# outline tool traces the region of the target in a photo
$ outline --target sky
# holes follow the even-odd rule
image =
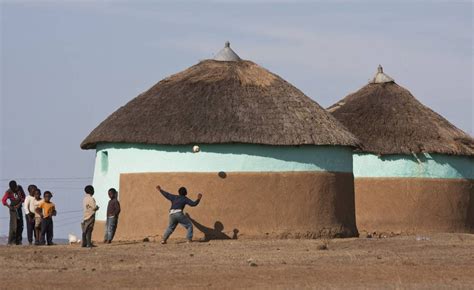
[[[91,130],[118,108],[165,77],[178,72],[204,59],[212,58],[228,41],[241,58],[251,60],[284,78],[325,108],[365,85],[374,75],[379,64],[383,65],[384,71],[399,84],[407,88],[423,103],[442,115],[459,128],[473,135],[473,4],[469,2],[365,2],[359,1],[343,2],[229,1],[198,3],[194,2],[122,1],[13,2],[0,0],[0,55],[0,187],[7,188],[9,179],[15,179],[25,187],[33,183],[43,190],[51,190],[58,209],[55,225],[55,237],[66,237],[68,233],[80,234],[82,189],[92,181],[95,152],[81,150],[79,145]],[[0,207],[0,236],[8,232],[7,208]]]

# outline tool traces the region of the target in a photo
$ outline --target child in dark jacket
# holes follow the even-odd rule
[[[188,242],[192,242],[193,232],[193,226],[189,218],[185,215],[183,211],[185,206],[188,205],[193,207],[198,205],[202,197],[200,192],[196,201],[192,201],[192,200],[186,197],[187,191],[185,187],[181,187],[179,190],[179,195],[174,195],[162,190],[159,184],[156,188],[164,197],[171,201],[171,206],[169,216],[169,224],[163,236],[162,244],[166,244],[168,238],[172,234],[176,227],[178,223],[182,225],[187,229],[187,233],[186,237]]]

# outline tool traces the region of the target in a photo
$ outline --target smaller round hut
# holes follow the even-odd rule
[[[424,231],[467,232],[474,230],[474,142],[473,138],[421,103],[406,89],[400,86],[379,67],[377,73],[370,83],[327,109],[361,141],[361,149],[353,155],[354,166],[356,204],[356,219],[359,230],[374,231],[413,232]]]

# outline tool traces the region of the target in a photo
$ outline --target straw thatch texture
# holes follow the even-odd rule
[[[438,114],[422,104],[406,89],[393,82],[378,84],[368,84],[358,91],[349,95],[327,109],[360,140],[362,151],[378,154],[394,154],[435,153],[474,156],[474,139]]]
[[[116,111],[91,132],[81,145],[83,149],[95,148],[97,143],[110,142],[156,144],[231,143],[246,143],[276,145],[300,145],[304,144],[356,146],[358,141],[338,121],[315,102],[293,86],[278,76],[249,61],[225,62],[207,60],[161,81]]]

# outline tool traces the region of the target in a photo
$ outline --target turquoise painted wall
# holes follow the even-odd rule
[[[371,154],[360,153],[354,155],[353,161],[354,163],[354,177],[407,177],[430,178],[457,178],[474,179],[474,157],[445,155],[443,154],[417,154],[416,156],[404,155],[394,155],[378,156]]]
[[[352,172],[352,152],[350,148],[339,146],[275,146],[244,144],[217,144],[199,145],[201,150],[198,154],[192,152],[192,145],[186,146],[111,144],[98,144],[97,149],[93,184],[96,192],[95,198],[100,207],[97,218],[101,221],[105,219],[106,206],[108,202],[107,191],[111,186],[119,190],[119,177],[121,173],[158,172],[223,172],[302,171],[319,171]]]

